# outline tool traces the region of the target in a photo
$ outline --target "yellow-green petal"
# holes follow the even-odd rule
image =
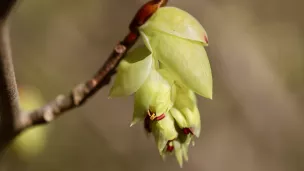
[[[173,106],[170,110],[170,113],[175,120],[177,124],[180,128],[188,128],[189,126],[189,125],[183,114],[178,110],[175,108]]]
[[[142,86],[140,88],[135,94],[134,112],[133,116],[133,120],[131,125],[133,125],[137,122],[144,119],[147,114],[147,112],[149,109],[153,112],[158,116],[162,114],[167,112],[173,106],[173,102],[171,99],[171,86],[157,71],[157,70],[152,69],[149,76]]]
[[[175,75],[171,74],[167,69],[163,68],[163,65],[160,63],[159,62],[160,69],[157,70],[162,76],[165,80],[166,79],[171,86],[171,100],[174,104],[176,97],[176,90],[177,92],[176,81],[177,79]]]
[[[200,95],[210,99],[212,99],[212,86],[213,86],[211,69],[208,57],[206,52],[204,48],[201,43],[180,38],[173,36],[169,34],[157,32],[150,32],[147,36],[149,39],[149,44],[152,48],[153,59],[154,58],[160,61],[171,73],[175,75],[180,79],[176,80],[179,81],[181,85],[184,85]]]
[[[177,84],[176,93],[176,100],[174,106],[179,109],[186,108],[191,108],[189,109],[193,110],[195,106],[196,107],[197,102],[195,93],[189,89],[187,88],[182,87],[178,85]]]
[[[183,88],[184,87],[177,86],[177,92],[176,99],[174,104],[174,108],[176,108],[184,117],[187,122],[187,127],[191,128],[195,136],[199,137],[201,128],[201,123],[199,110],[197,106],[197,103],[195,94],[191,90]],[[174,118],[175,115],[173,115],[174,119],[175,117]],[[176,114],[178,112],[174,113]]]
[[[188,134],[189,135],[184,135],[186,136],[184,142],[181,143],[182,153],[183,151],[183,157],[185,161],[188,161],[189,159],[188,154],[190,143],[191,143],[192,135]]]
[[[180,110],[183,114],[188,122],[192,130],[193,134],[197,137],[201,136],[200,135],[201,127],[200,115],[199,111],[197,107],[196,106],[192,112],[189,108],[184,108]]]
[[[177,138],[178,134],[178,133],[175,128],[174,121],[174,120],[170,114],[166,113],[164,118],[161,120],[152,122],[152,132],[155,138],[160,154],[162,154],[166,146],[168,141]]]
[[[198,41],[202,43],[206,46],[208,45],[208,38],[207,34],[205,30],[199,22],[191,15],[185,11],[178,8],[172,7],[162,7],[142,26],[141,25],[140,30],[143,30],[144,32],[148,32],[152,30],[156,30],[168,33],[169,34],[186,39],[192,40],[194,41]]]
[[[131,52],[127,54],[127,55],[120,63],[118,67],[117,74],[116,78],[115,79],[114,84],[110,91],[110,97],[128,96],[137,91],[147,78],[151,70],[152,66],[153,58],[152,60],[151,52],[144,46],[139,46],[139,47],[135,49]]]
[[[183,165],[183,156],[184,152],[183,154],[183,149],[180,142],[178,140],[174,140],[173,143],[175,155],[178,162],[181,168]]]

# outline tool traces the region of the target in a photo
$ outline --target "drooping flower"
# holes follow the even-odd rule
[[[196,19],[186,12],[177,8],[171,7],[162,7],[142,26],[138,29],[145,45],[139,46],[127,54],[123,60],[119,64],[116,78],[110,92],[110,97],[117,97],[134,95],[134,111],[131,126],[142,121],[144,124],[146,131],[154,136],[160,155],[164,157],[169,154],[174,154],[182,167],[183,160],[188,160],[188,147],[194,136],[199,137],[201,128],[200,114],[197,106],[196,93],[207,98],[212,98],[212,75],[209,61],[204,46],[208,46],[208,40],[206,32]]]

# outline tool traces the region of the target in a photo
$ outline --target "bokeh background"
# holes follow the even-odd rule
[[[199,104],[203,125],[201,137],[196,141],[196,146],[190,149],[190,161],[184,165],[183,170],[202,171],[304,171],[304,17],[304,1],[295,0],[171,0],[169,6],[176,6],[187,11],[197,18],[205,28],[209,36],[210,45],[207,49],[213,70],[214,82],[214,100],[199,98]],[[116,43],[124,37],[128,30],[128,24],[136,11],[147,0],[21,0],[15,9],[11,19],[11,37],[15,68],[19,87],[30,87],[46,101],[53,99],[58,93],[66,93],[78,83],[87,80],[104,62]],[[0,162],[0,171],[81,171],[85,170],[126,171],[166,171],[181,170],[174,158],[163,162],[158,153],[152,137],[147,137],[140,125],[129,128],[133,107],[132,97],[113,99],[107,99],[109,85],[97,93],[85,106],[69,112],[52,123],[39,129],[48,130],[43,133],[34,132],[23,148],[11,148]],[[24,155],[29,152],[32,147],[36,154]]]

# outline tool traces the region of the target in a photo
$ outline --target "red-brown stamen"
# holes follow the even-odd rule
[[[165,118],[165,114],[164,113],[162,114],[161,115],[156,117],[155,120],[158,121],[159,121]]]
[[[190,133],[193,135],[193,131],[189,128],[183,128],[183,133],[187,135]]]
[[[173,144],[171,142],[173,141],[171,140],[167,142],[167,149],[166,147],[167,152],[172,152],[174,150],[174,146],[170,144]]]
[[[144,127],[147,132],[150,133],[152,132],[151,123],[151,121],[159,121],[165,118],[165,114],[164,113],[159,116],[156,116],[156,114],[149,110],[147,111],[147,115],[144,120]]]
[[[164,113],[159,116],[155,116],[157,115],[150,110],[149,111],[148,109],[147,114],[152,122],[153,121],[155,120],[158,121],[163,119],[164,117],[165,119],[165,114]]]

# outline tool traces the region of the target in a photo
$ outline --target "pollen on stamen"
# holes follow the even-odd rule
[[[155,113],[153,113],[150,109],[149,111],[148,109],[147,114],[149,116],[150,120],[153,120],[151,121],[155,120],[156,116],[157,117]]]

